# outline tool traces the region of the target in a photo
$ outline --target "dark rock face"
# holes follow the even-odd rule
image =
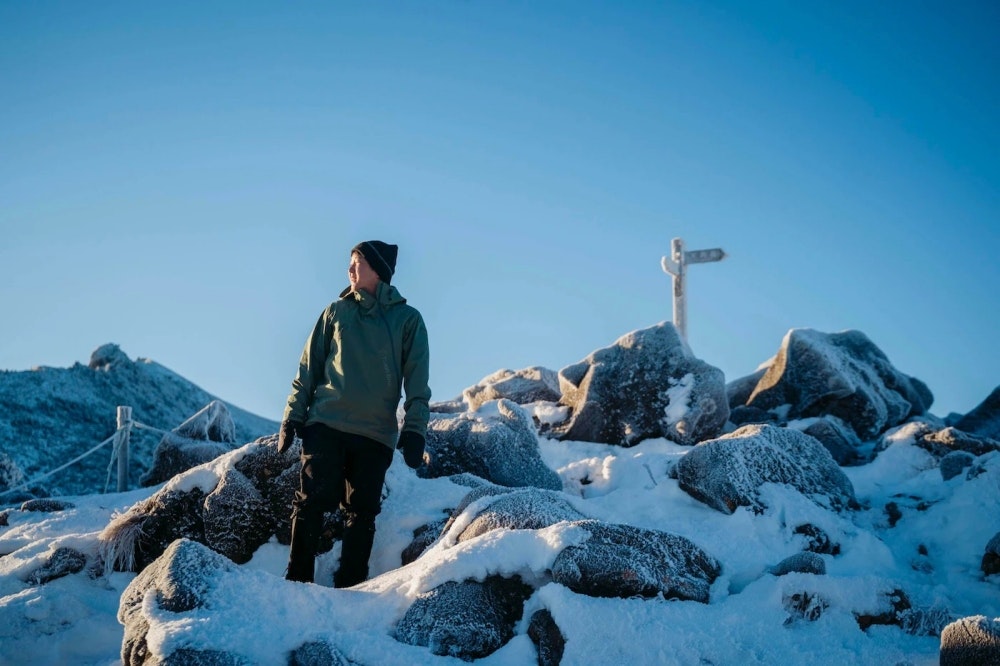
[[[87,559],[85,555],[74,549],[66,547],[61,547],[56,549],[43,565],[31,573],[27,579],[30,584],[42,585],[56,579],[82,571],[86,565]]]
[[[552,568],[553,580],[578,593],[599,597],[662,597],[708,602],[710,587],[721,571],[720,563],[686,538],[665,532],[589,520],[574,523],[591,533],[591,538],[581,544],[567,547],[557,556]]]
[[[1000,450],[1000,441],[989,438],[972,435],[954,427],[949,427],[939,430],[935,430],[928,427],[916,437],[915,444],[928,451],[938,458],[943,458],[954,451],[963,451],[979,457],[993,451]]]
[[[841,551],[840,545],[831,539],[829,535],[823,530],[811,524],[807,523],[796,526],[793,531],[794,534],[802,535],[806,539],[805,548],[806,551],[820,554],[839,555]]]
[[[561,398],[557,373],[552,370],[538,366],[534,366],[516,371],[504,369],[486,377],[474,386],[465,389],[463,397],[469,408],[475,410],[487,402],[494,400],[506,399],[522,405],[539,401],[556,402]]]
[[[429,647],[432,654],[457,657],[467,661],[481,658],[493,653],[513,637],[515,625],[521,617],[524,603],[532,592],[532,588],[522,582],[518,577],[510,578],[491,576],[484,581],[448,582],[417,598],[397,625],[395,636],[398,641],[408,644]]]
[[[229,558],[238,564],[248,563],[255,551],[269,539],[275,528],[275,522],[263,497],[246,476],[235,469],[230,469],[212,492],[205,498],[203,516],[206,545]]]
[[[562,369],[559,376],[563,404],[573,408],[570,420],[552,431],[558,438],[630,446],[648,438],[665,437],[681,444],[691,444],[719,435],[729,416],[729,406],[723,372],[696,358],[669,322],[659,325],[630,333],[618,339],[612,346],[595,351],[581,362]]]
[[[512,401],[503,399],[496,402],[496,414],[464,413],[456,416],[432,419],[428,425],[426,448],[430,462],[417,472],[426,479],[465,473],[470,473],[492,482],[511,487],[531,486],[556,490],[562,490],[562,483],[558,475],[546,466],[540,455],[534,425],[527,413]]]
[[[160,610],[173,613],[181,613],[202,607],[204,598],[214,576],[221,572],[233,572],[237,570],[236,565],[222,556],[199,544],[182,538],[171,544],[159,557],[136,576],[122,594],[117,617],[125,629],[121,655],[124,666],[143,664],[148,661],[152,663],[164,663],[149,653],[146,637],[150,625],[142,612],[144,599],[149,590],[156,590],[156,605]],[[213,653],[212,661],[202,661],[201,656],[189,662],[184,655],[178,655],[173,663],[240,663],[226,660],[233,657],[226,657],[221,653]],[[224,661],[214,661],[215,657]]]
[[[805,428],[803,432],[817,439],[830,453],[837,464],[844,466],[850,466],[863,464],[869,461],[867,457],[861,454],[860,450],[862,443],[853,430],[837,417],[827,416],[816,420]]]
[[[933,401],[933,396],[925,384],[896,370],[882,351],[860,331],[850,331],[828,334],[808,329],[792,329],[786,336],[776,357],[747,400],[747,406],[773,411],[788,405],[787,419],[829,415],[836,416],[849,425],[861,440],[869,441],[888,428],[899,424],[911,417],[925,413]]]
[[[440,535],[448,521],[448,516],[439,520],[429,523],[418,528],[414,531],[414,537],[412,542],[405,548],[401,554],[401,561],[402,565],[406,565],[414,561],[434,543]]]
[[[825,560],[815,553],[807,551],[793,555],[783,560],[776,565],[770,568],[770,573],[776,576],[782,576],[794,572],[821,575],[826,575],[826,569]]]
[[[998,532],[987,544],[981,565],[981,570],[988,576],[1000,573],[1000,532]]]
[[[725,513],[732,513],[740,506],[747,506],[758,513],[765,508],[758,489],[765,483],[776,483],[789,485],[819,504],[838,510],[857,504],[851,482],[833,460],[828,451],[814,438],[799,431],[767,425],[748,425],[717,439],[702,443],[681,458],[676,467],[680,487],[698,500]]]
[[[26,501],[21,504],[20,510],[28,512],[40,512],[49,513],[61,511],[74,508],[74,504],[66,501],[46,498],[42,499],[34,499]]]
[[[538,666],[559,666],[563,657],[565,646],[565,639],[550,612],[545,608],[534,613],[531,618],[528,629],[528,636],[535,645],[538,652]]]
[[[149,471],[140,478],[141,486],[148,487],[162,483],[191,468],[214,459],[232,449],[235,441],[235,426],[227,408],[222,402],[216,400],[210,403],[162,438],[155,450],[153,463]]]
[[[1000,386],[998,386],[983,402],[958,420],[954,425],[959,429],[971,434],[996,440],[1000,440]]]
[[[1000,663],[1000,621],[988,619],[984,616],[974,616],[960,619],[946,626],[941,634],[940,666],[992,666]]]

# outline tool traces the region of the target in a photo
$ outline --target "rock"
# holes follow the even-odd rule
[[[521,405],[528,404],[539,401],[558,402],[561,396],[557,373],[552,370],[538,366],[534,366],[516,371],[502,369],[484,378],[477,384],[464,390],[463,397],[469,408],[475,410],[488,402],[495,400],[506,399]]]
[[[562,490],[562,481],[554,471],[547,467],[541,457],[534,425],[529,415],[518,405],[510,400],[502,399],[475,412],[464,413],[457,416],[431,419],[428,426],[426,445],[429,462],[417,472],[421,477],[430,478],[466,473],[472,473],[494,483],[512,487],[531,486],[556,490]]]
[[[830,453],[837,464],[844,466],[855,466],[869,462],[869,458],[861,453],[862,442],[851,428],[840,419],[834,416],[824,416],[811,421],[802,431],[806,434],[816,438]]]
[[[942,458],[955,451],[963,451],[978,457],[1000,449],[1000,441],[984,437],[972,435],[954,427],[948,427],[940,430],[929,429],[921,429],[915,440],[916,445],[928,451],[938,458]]]
[[[817,594],[806,592],[786,594],[782,598],[783,607],[789,614],[783,624],[787,626],[796,624],[800,622],[813,622],[819,619],[829,607],[829,601]]]
[[[781,419],[774,413],[754,407],[738,406],[730,410],[729,421],[736,426],[739,426],[756,423],[761,424],[767,423],[777,425],[781,425]]]
[[[943,480],[947,481],[960,475],[966,468],[971,466],[975,460],[975,456],[969,452],[958,450],[949,453],[940,459],[939,466]]]
[[[87,559],[83,553],[68,547],[58,547],[43,565],[27,576],[27,582],[34,585],[42,585],[56,579],[82,571],[86,565]]]
[[[27,512],[42,512],[49,513],[62,511],[74,508],[74,504],[67,501],[46,498],[44,499],[34,499],[26,501],[21,504],[20,510]]]
[[[981,564],[981,570],[988,576],[1000,573],[1000,531],[990,539],[987,544]]]
[[[997,386],[986,399],[971,411],[959,419],[954,425],[959,429],[968,433],[1000,441],[1000,386]]]
[[[766,372],[768,364],[753,373],[736,379],[726,384],[727,401],[731,410],[745,406],[757,385]]]
[[[538,666],[559,666],[563,657],[565,646],[565,639],[550,612],[545,608],[534,613],[529,621],[528,636],[535,645],[538,652]]]
[[[593,520],[584,520],[572,523],[590,532],[591,537],[581,544],[566,547],[556,558],[552,567],[553,580],[575,592],[596,597],[651,597],[660,596],[708,603],[710,587],[721,571],[720,563],[688,539],[671,533],[625,525],[609,524]]]
[[[689,347],[681,340],[672,324],[663,323],[653,327],[632,332],[618,339],[612,346],[595,351],[579,363],[563,368],[559,374],[562,402],[572,408],[572,415],[566,424],[552,429],[552,433],[560,439],[587,441],[630,446],[648,438],[663,437],[688,445],[719,435],[728,420],[729,409],[723,372],[694,357]]]
[[[214,459],[232,450],[235,439],[235,426],[227,408],[222,402],[214,400],[169,433],[165,434],[155,449],[152,467],[140,479],[141,486],[148,487],[162,483],[191,468]]]
[[[107,370],[112,366],[118,365],[122,366],[129,365],[132,363],[126,353],[121,350],[120,346],[114,343],[107,343],[97,348],[91,355],[88,366],[92,370]]]
[[[205,498],[203,516],[205,541],[208,546],[239,564],[247,563],[259,547],[268,541],[275,528],[275,523],[267,503],[248,478],[236,469],[229,469],[214,490]]]
[[[802,535],[806,540],[805,549],[806,551],[820,554],[839,555],[841,551],[840,545],[831,539],[829,535],[823,530],[809,523],[805,523],[795,527],[793,531],[794,534]]]
[[[799,431],[767,425],[748,425],[717,439],[699,444],[678,461],[676,471],[680,487],[695,498],[724,513],[732,513],[740,506],[746,506],[759,513],[765,508],[759,492],[764,483],[779,483],[791,486],[820,505],[839,510],[857,505],[852,484],[827,451],[816,439]]]
[[[888,625],[901,626],[900,616],[905,612],[911,610],[912,606],[907,594],[902,589],[893,589],[880,591],[877,596],[877,607],[873,609],[867,609],[853,612],[860,629],[864,631],[874,625]]]
[[[203,607],[204,598],[212,585],[213,577],[221,572],[233,572],[238,569],[232,562],[202,545],[186,539],[181,539],[174,542],[130,583],[122,595],[117,616],[125,631],[120,658],[125,666],[144,664],[147,660],[153,663],[161,663],[164,656],[150,654],[146,636],[150,627],[144,606],[144,601],[148,592],[155,591],[155,610],[164,612],[181,613]],[[190,663],[238,663],[234,662],[204,662],[200,658]]]
[[[405,565],[414,561],[436,541],[442,532],[449,519],[447,516],[437,521],[426,524],[414,530],[414,540],[401,552],[401,564]]]
[[[974,665],[995,666],[1000,663],[1000,619],[992,619],[980,615],[960,619],[946,626],[941,633],[941,643],[939,659],[940,666],[970,666]]]
[[[288,666],[351,666],[351,662],[333,646],[323,641],[311,641],[300,646],[293,651]]]
[[[768,570],[773,576],[782,576],[794,572],[819,575],[826,575],[826,567],[825,560],[815,553],[807,551],[795,554],[783,560],[779,563]]]
[[[883,352],[859,330],[828,334],[809,329],[792,329],[786,334],[779,352],[747,401],[747,405],[770,411],[781,409],[787,405],[787,418],[792,419],[829,415],[838,417],[850,426],[861,440],[869,441],[888,428],[899,424],[911,417],[925,413],[933,401],[933,395],[923,382],[900,372],[893,367]]]
[[[497,486],[486,486],[472,491],[461,501],[445,528],[446,532],[468,506],[480,499],[492,497],[492,501],[481,507],[476,515],[456,537],[456,542],[462,542],[498,529],[541,529],[560,522],[585,519],[560,493],[535,488],[511,489]]]

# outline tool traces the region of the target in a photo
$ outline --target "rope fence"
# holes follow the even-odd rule
[[[108,492],[111,481],[111,476],[117,462],[117,492],[123,492],[128,489],[128,474],[130,434],[133,427],[165,435],[167,431],[132,420],[132,410],[129,406],[118,406],[117,411],[117,427],[115,432],[105,440],[73,459],[56,468],[35,477],[16,486],[0,492],[0,498],[8,494],[29,488],[36,485],[42,481],[92,455],[108,444],[114,442],[108,467],[104,493]]]

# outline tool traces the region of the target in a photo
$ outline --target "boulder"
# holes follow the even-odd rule
[[[335,647],[324,641],[310,641],[300,646],[293,651],[288,666],[351,666],[351,662]]]
[[[449,530],[459,516],[473,503],[483,499],[477,513],[455,537],[456,542],[465,541],[498,529],[541,529],[560,522],[581,520],[586,517],[575,509],[560,493],[534,488],[511,489],[493,485],[475,489],[466,495],[455,510],[444,529]]]
[[[229,469],[214,490],[204,500],[203,519],[206,545],[239,564],[247,563],[259,547],[268,541],[275,529],[275,520],[265,499],[245,475],[235,469]]]
[[[820,575],[826,575],[826,567],[825,560],[814,552],[805,551],[793,555],[783,560],[769,569],[769,573],[775,576],[782,576],[793,572]]]
[[[986,399],[967,414],[961,417],[954,425],[958,428],[968,433],[1000,441],[1000,386],[997,386]]]
[[[946,626],[942,632],[939,659],[940,666],[966,666],[975,665],[990,666],[1000,664],[1000,618],[991,619],[980,615],[960,619]]]
[[[52,513],[74,508],[74,504],[67,501],[48,498],[33,499],[23,502],[20,507],[20,510],[26,512],[33,512]]]
[[[32,585],[42,585],[56,579],[82,571],[86,565],[87,559],[84,554],[72,548],[66,547],[59,547],[48,557],[43,565],[29,574],[27,580]]]
[[[519,577],[505,578],[492,574],[483,581],[448,582],[418,597],[397,624],[395,636],[400,642],[426,647],[435,655],[456,657],[468,661],[484,657],[496,651],[513,637],[515,626],[522,616],[524,603],[533,591],[531,587],[523,583]]]
[[[862,452],[862,443],[852,428],[835,416],[826,416],[810,420],[802,429],[803,432],[817,439],[830,453],[837,464],[844,466],[855,466],[869,462],[869,457]]]
[[[555,371],[539,366],[535,366],[516,371],[502,369],[486,377],[475,385],[464,390],[463,398],[469,409],[476,410],[484,404],[494,400],[506,399],[522,405],[540,401],[556,402],[561,398],[558,376]]]
[[[721,433],[730,415],[723,372],[696,358],[671,323],[662,323],[653,327],[626,334],[609,347],[597,350],[580,362],[562,369],[559,376],[563,404],[571,406],[572,414],[567,423],[552,430],[556,438],[631,446],[645,439],[663,437],[688,446]]]
[[[232,449],[235,441],[235,425],[227,407],[220,401],[214,400],[169,433],[165,434],[155,449],[152,466],[140,479],[140,483],[144,488],[162,483],[191,468],[214,459]]]
[[[698,445],[679,460],[676,471],[680,488],[702,502],[725,513],[732,513],[740,506],[747,506],[759,514],[765,507],[759,491],[764,483],[776,483],[790,486],[822,506],[837,510],[857,505],[852,484],[819,441],[799,431],[768,425],[748,425],[722,437]]]
[[[556,558],[552,567],[553,580],[578,593],[598,597],[664,597],[708,603],[710,587],[722,570],[719,562],[685,537],[661,531],[584,519],[573,523],[590,533],[591,537],[581,544],[565,547]]]
[[[203,607],[203,600],[211,586],[214,577],[223,572],[233,572],[238,569],[231,561],[200,544],[183,538],[174,542],[130,583],[121,596],[117,618],[124,628],[121,656],[124,666],[135,666],[145,663],[166,663],[164,655],[152,655],[146,639],[150,626],[147,615],[150,611],[157,612],[182,613]],[[206,661],[199,657],[184,663],[240,663],[239,659],[227,662],[221,653],[215,653],[222,661]],[[150,591],[155,591],[155,609],[145,608],[145,599]],[[173,661],[180,664],[182,655],[178,655]]]
[[[965,451],[958,450],[949,453],[940,459],[939,467],[943,480],[947,481],[960,475],[964,470],[972,465],[975,460],[975,456],[970,453]]]
[[[981,570],[988,576],[1000,573],[1000,531],[992,537],[986,546],[984,555],[981,564]]]
[[[948,427],[937,430],[928,427],[921,429],[915,440],[915,444],[931,453],[940,460],[954,451],[963,451],[975,456],[980,456],[1000,449],[1000,441],[989,438],[967,433],[955,427]]]
[[[559,666],[563,656],[566,642],[550,611],[546,609],[541,609],[532,614],[528,628],[528,636],[535,645],[538,652],[538,666]]]
[[[747,400],[747,405],[770,411],[787,410],[786,417],[790,419],[829,415],[838,417],[850,426],[861,440],[869,441],[888,428],[899,424],[911,417],[925,413],[933,401],[933,395],[923,382],[900,372],[892,366],[885,354],[861,332],[852,330],[829,334],[809,329],[792,329],[786,334],[779,352]]]
[[[765,374],[770,363],[767,363],[756,371],[750,374],[731,381],[726,384],[727,401],[731,410],[745,406],[760,380]]]
[[[467,412],[454,416],[433,418],[428,424],[426,446],[429,462],[417,472],[426,479],[465,473],[471,473],[489,481],[511,487],[531,486],[556,490],[562,490],[562,482],[558,475],[545,464],[540,455],[535,427],[530,416],[517,404],[505,398],[483,406],[478,412]]]

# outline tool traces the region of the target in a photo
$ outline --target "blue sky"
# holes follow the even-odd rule
[[[497,368],[565,367],[628,332],[671,319],[671,280],[658,267],[674,236],[691,248],[724,247],[727,260],[689,270],[688,334],[694,353],[736,379],[774,355],[789,328],[861,329],[899,369],[925,381],[936,395],[933,413],[967,412],[999,384],[1000,272],[1000,81],[1000,6],[986,2],[397,2],[82,3],[0,2],[0,369],[83,364],[100,344],[116,342],[132,357],[150,357],[225,399],[266,417],[279,419],[303,342],[319,313],[346,284],[348,251],[358,240],[379,239],[400,245],[395,285],[423,312],[431,336],[434,399],[450,399]]]

